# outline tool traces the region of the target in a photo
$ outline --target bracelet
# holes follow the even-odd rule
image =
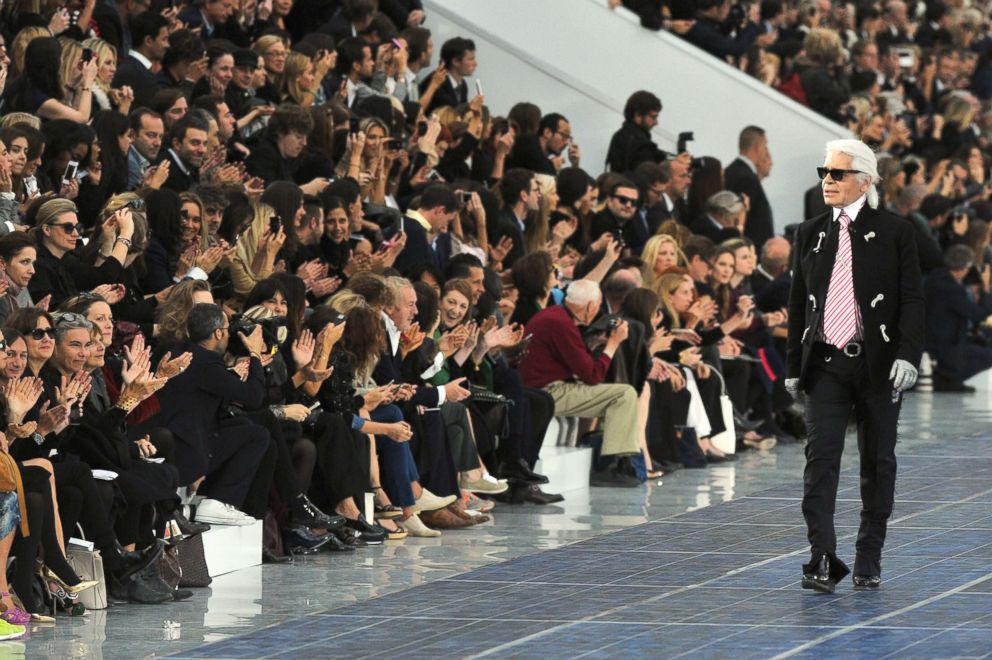
[[[123,237],[118,236],[115,240],[115,245],[118,241],[119,242],[123,244],[128,248],[132,247],[132,243],[131,239]]]
[[[82,87],[81,86],[80,91],[92,91],[92,88],[88,87]]]
[[[123,396],[117,402],[115,407],[119,408],[126,413],[130,413],[140,402],[140,399],[134,396],[129,395]]]

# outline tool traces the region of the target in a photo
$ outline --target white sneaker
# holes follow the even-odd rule
[[[440,497],[432,493],[424,487],[421,497],[417,499],[414,506],[412,507],[413,513],[418,513],[424,511],[432,511],[444,508],[455,502],[457,496],[451,495],[444,497]]]
[[[431,538],[441,536],[441,531],[427,527],[420,519],[418,515],[414,513],[406,520],[396,520],[399,527],[408,533],[409,536]]]
[[[255,524],[255,519],[232,506],[214,499],[204,498],[197,507],[195,521],[211,524],[245,526]]]
[[[505,492],[509,487],[507,483],[496,479],[489,474],[485,474],[478,480],[472,481],[462,478],[460,481],[460,488],[464,491],[468,491],[480,494],[499,494]]]

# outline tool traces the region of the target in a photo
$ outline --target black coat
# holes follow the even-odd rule
[[[274,142],[266,137],[252,146],[250,155],[245,161],[246,170],[250,175],[262,178],[267,184],[276,181],[293,181],[294,170],[292,161],[283,158]]]
[[[592,216],[590,231],[590,240],[594,241],[605,233],[611,233],[615,239],[621,239],[636,256],[640,254],[649,237],[648,228],[643,218],[637,213],[623,224],[609,209],[604,209]]]
[[[175,463],[180,475],[180,483],[189,483],[207,473],[209,462],[209,440],[216,433],[218,421],[226,405],[232,402],[243,404],[246,409],[255,409],[263,404],[266,391],[264,370],[258,359],[251,359],[248,379],[244,382],[225,365],[222,355],[192,343],[185,343],[171,349],[175,356],[190,351],[194,355],[191,364],[184,372],[172,378],[158,394],[161,411],[142,425],[168,428],[174,435],[176,444]],[[241,341],[235,337],[230,341]]]
[[[462,80],[457,87],[453,86],[450,78],[446,78],[434,95],[425,113],[427,115],[436,108],[448,106],[454,108],[468,102],[468,86],[466,81]],[[422,97],[426,91],[434,72],[424,78],[420,86],[420,91]]]
[[[970,298],[964,285],[953,278],[946,268],[942,267],[928,273],[924,281],[927,308],[926,315],[926,350],[939,364],[946,365],[949,371],[961,371],[962,365],[954,364],[960,354],[959,348],[968,341],[968,332],[971,325],[979,323],[992,314],[992,295],[982,294],[976,303]]]
[[[746,162],[738,158],[728,165],[724,172],[725,188],[739,194],[747,194],[750,204],[744,231],[745,235],[753,241],[758,251],[768,238],[774,236],[774,225],[771,207],[758,177]]]
[[[173,157],[171,150],[165,149],[159,163],[170,160],[169,175],[162,187],[180,193],[188,191],[194,185],[199,182],[199,175],[196,169],[191,166],[184,165],[181,167],[176,157]],[[183,166],[187,169],[189,173],[183,172]]]
[[[495,223],[489,228],[490,240],[490,245],[497,245],[503,237],[510,237],[513,245],[502,263],[504,270],[512,268],[516,260],[525,255],[524,236],[513,212],[505,209],[497,214]]]
[[[630,121],[625,121],[621,127],[611,138],[607,155],[607,167],[611,172],[626,173],[632,171],[637,165],[643,162],[660,162],[665,159],[667,154],[654,143],[649,131]]]
[[[872,389],[881,392],[888,386],[891,366],[897,358],[918,367],[923,351],[926,320],[922,281],[912,227],[904,219],[866,206],[858,214],[850,228],[852,249],[854,287],[863,328],[863,343]],[[823,308],[838,246],[839,222],[834,222],[832,211],[805,221],[798,229],[793,249],[793,279],[789,302],[787,363],[788,377],[804,379],[811,350],[821,332]]]
[[[152,98],[161,89],[154,73],[135,58],[129,55],[120,61],[112,82],[112,87],[117,88],[126,85],[131,87],[134,93],[134,107],[150,107]]]
[[[507,158],[505,165],[506,169],[517,168],[523,168],[536,172],[556,176],[555,166],[541,148],[538,136],[533,134],[521,134],[515,139],[513,147]]]

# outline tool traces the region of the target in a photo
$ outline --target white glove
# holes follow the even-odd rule
[[[915,385],[918,375],[918,371],[912,364],[904,360],[898,359],[893,363],[889,378],[893,382],[893,389],[898,392],[906,391]]]
[[[784,382],[784,386],[785,388],[793,398],[798,398],[800,391],[799,382],[799,378],[786,378]]]

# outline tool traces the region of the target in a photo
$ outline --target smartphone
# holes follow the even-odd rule
[[[71,160],[67,164],[65,171],[63,175],[63,183],[67,184],[74,180],[76,176],[78,169],[79,162]]]
[[[270,234],[274,236],[277,234],[281,225],[281,220],[279,216],[273,216],[269,222],[269,226]]]
[[[420,122],[417,127],[417,136],[422,137],[426,135],[427,129],[428,127],[426,122]]]
[[[30,197],[36,194],[39,190],[37,180],[34,176],[30,178],[25,178],[24,183],[26,197]]]
[[[481,80],[477,79],[475,81],[475,85],[477,93],[477,95],[482,96],[483,94],[481,83]]]
[[[349,132],[353,134],[357,134],[360,129],[360,119],[356,117],[351,117],[349,120]]]
[[[470,202],[472,195],[472,191],[459,191],[459,196],[463,204],[466,204]]]
[[[311,412],[316,410],[316,409],[321,407],[321,403],[322,402],[318,401],[308,407]]]
[[[441,175],[435,170],[433,169],[427,174],[426,179],[429,181],[438,181],[442,179]]]
[[[93,57],[93,50],[89,48],[84,48],[82,52],[81,59],[82,63],[87,63],[91,61]]]
[[[389,138],[384,141],[384,148],[388,151],[397,151],[401,149],[400,141],[395,138]]]
[[[343,324],[347,319],[347,317],[343,314],[339,314],[335,319],[333,323],[336,326]]]
[[[399,232],[404,232],[404,216],[401,216],[399,222]]]
[[[911,48],[901,47],[892,48],[897,56],[899,67],[906,69],[911,69],[915,67],[916,61],[915,51]]]
[[[397,38],[394,38],[390,40],[395,50],[399,50],[402,49],[403,45]]]

